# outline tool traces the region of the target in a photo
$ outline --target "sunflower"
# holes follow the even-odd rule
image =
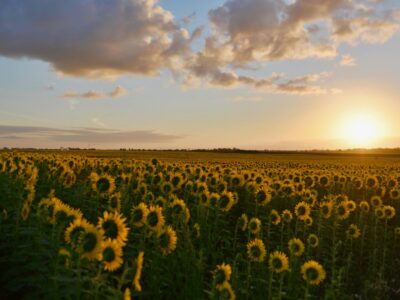
[[[176,198],[175,197],[173,201],[169,206],[170,208],[173,216],[183,217],[183,218],[186,224],[189,221],[190,217],[190,212],[186,204],[183,200]]]
[[[144,252],[142,251],[140,251],[136,260],[136,271],[133,280],[133,284],[136,292],[141,292],[142,288],[140,282],[143,267],[144,259]]]
[[[90,225],[89,224],[86,220],[82,218],[77,218],[79,219],[76,219],[72,222],[69,225],[66,229],[64,233],[64,237],[66,242],[72,246],[75,250],[78,247],[79,243],[80,236],[84,231],[86,226]]]
[[[116,270],[121,266],[123,262],[122,255],[122,248],[120,244],[115,239],[113,240],[108,238],[103,243],[101,252],[100,256],[100,260],[103,261],[104,265],[104,270],[109,271],[111,272]]]
[[[303,201],[300,201],[295,207],[295,213],[299,220],[305,220],[310,214],[310,208],[309,204]]]
[[[110,211],[114,211],[119,212],[121,211],[121,194],[122,193],[118,192],[113,194],[108,198],[108,206]]]
[[[289,240],[288,245],[290,253],[295,256],[301,256],[304,252],[304,248],[305,250],[304,244],[300,239],[296,238],[291,238],[293,239]]]
[[[350,200],[348,201],[346,201],[347,209],[350,211],[348,212],[353,212],[356,208],[356,203],[354,201]]]
[[[98,228],[103,230],[105,238],[109,238],[113,240],[117,240],[120,245],[125,245],[127,241],[129,229],[125,223],[126,219],[123,215],[116,212],[110,212],[104,211],[102,218],[99,218],[98,224]]]
[[[377,207],[379,207],[383,205],[383,202],[380,196],[376,195],[372,197],[371,197],[370,201],[372,206],[376,208]]]
[[[163,255],[167,255],[173,252],[176,248],[177,240],[177,236],[175,230],[170,226],[166,226],[164,229],[159,232],[157,236],[159,241],[160,249]]]
[[[235,199],[233,193],[229,192],[223,192],[220,196],[220,198],[218,202],[218,207],[224,212],[228,212],[232,207],[235,203]]]
[[[149,207],[149,211],[147,215],[146,223],[149,228],[154,231],[158,232],[163,226],[165,222],[165,220],[162,212],[162,208],[158,206],[154,206],[152,205]]]
[[[317,235],[315,234],[310,234],[307,239],[308,244],[313,248],[316,248],[319,244],[319,239]]]
[[[219,265],[217,265],[217,266],[213,273],[214,273],[214,278],[215,286],[219,291],[222,288],[224,283],[229,281],[231,277],[232,270],[230,265],[228,264],[223,263]]]
[[[135,227],[142,227],[146,222],[147,216],[149,211],[147,206],[145,203],[141,202],[140,204],[132,208],[131,213],[131,221]]]
[[[289,269],[289,263],[288,258],[285,253],[279,251],[275,251],[269,255],[269,267],[273,272],[280,273],[284,271]]]
[[[79,245],[78,249],[81,254],[83,258],[87,258],[89,260],[93,260],[98,259],[102,249],[102,245],[104,237],[104,233],[101,229],[97,229],[94,225],[88,223],[84,225],[84,230],[79,236]]]
[[[261,229],[261,222],[258,218],[252,217],[254,218],[251,218],[248,224],[248,228],[249,232],[255,235],[259,233]]]
[[[293,217],[293,216],[290,210],[286,209],[282,212],[282,218],[285,223],[290,223]]]
[[[70,265],[70,261],[71,253],[65,248],[60,248],[58,254],[60,260],[62,265],[64,265],[67,269]]]
[[[113,177],[107,174],[98,175],[97,173],[92,173],[90,176],[92,184],[92,189],[100,194],[111,194],[115,189],[115,181]]]
[[[399,200],[400,198],[400,190],[396,188],[396,189],[389,190],[391,191],[389,192],[390,198],[392,198],[394,200]]]
[[[383,211],[386,219],[389,219],[387,220],[394,218],[394,217],[396,214],[395,208],[389,205],[385,205],[384,207],[383,205]]]
[[[361,201],[359,205],[359,208],[360,206],[362,212],[367,213],[369,212],[370,208],[370,206],[368,202],[366,201]]]
[[[340,220],[343,220],[349,217],[350,216],[350,212],[347,207],[347,201],[342,201],[337,205],[335,210],[337,218]]]
[[[396,227],[394,231],[395,231],[395,235],[400,236],[400,227]]]
[[[326,273],[323,267],[317,262],[313,260],[308,261],[302,265],[301,270],[302,276],[303,274],[303,279],[308,283],[312,285],[319,285],[326,277]]]
[[[248,218],[246,214],[242,214],[240,218],[238,220],[238,226],[242,231],[246,231],[248,223]]]
[[[217,299],[235,300],[236,298],[235,294],[232,288],[230,283],[228,282],[224,282],[219,290],[219,298]]]
[[[381,219],[385,218],[385,215],[383,207],[382,207],[375,208],[375,212],[374,210],[375,216],[379,219]]]
[[[21,212],[21,216],[22,220],[26,221],[28,217],[30,212],[30,207],[29,203],[28,203],[25,201],[22,207]]]
[[[201,197],[205,199],[204,200],[202,199],[201,203],[205,202],[205,203],[211,207],[217,207],[218,203],[219,203],[220,195],[216,193],[200,193]]]
[[[266,206],[271,200],[271,193],[264,187],[263,187],[256,192],[255,197],[257,203],[262,206]]]
[[[312,226],[313,222],[313,220],[309,215],[308,217],[304,219],[304,224],[307,226]]]
[[[266,251],[265,246],[262,240],[258,239],[255,239],[248,242],[247,247],[247,252],[248,256],[251,261],[259,262],[263,262],[266,254]]]
[[[377,177],[375,176],[370,176],[366,179],[365,183],[366,187],[370,189],[373,189],[377,187],[378,186],[378,182],[379,182]]]
[[[122,299],[127,300],[131,300],[131,293],[130,288],[126,287],[124,293],[124,298]]]
[[[357,225],[353,224],[351,224],[347,230],[346,233],[348,239],[357,239],[360,235],[360,230]]]
[[[332,214],[334,203],[333,201],[325,201],[320,204],[320,211],[323,217],[326,219],[330,218]]]
[[[273,225],[277,225],[281,222],[281,218],[278,212],[274,209],[272,209],[270,213],[270,220]]]

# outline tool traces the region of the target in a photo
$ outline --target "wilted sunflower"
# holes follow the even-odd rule
[[[248,223],[248,218],[246,214],[242,214],[240,218],[238,220],[238,226],[242,231],[246,231]]]
[[[304,244],[300,239],[296,238],[291,238],[293,239],[289,240],[288,245],[290,253],[295,256],[301,256],[304,252],[304,248],[305,250]]]
[[[301,270],[302,275],[304,280],[310,284],[313,285],[319,285],[326,277],[326,273],[323,267],[317,262],[313,260],[308,261],[302,265]]]
[[[147,215],[146,224],[150,229],[157,232],[163,228],[165,221],[162,211],[162,208],[158,206],[154,206],[152,204],[149,208],[149,211]]]
[[[217,265],[217,266],[213,273],[214,274],[214,278],[215,286],[219,291],[222,288],[224,283],[229,281],[231,277],[232,270],[230,265],[228,264],[223,263],[219,265]]]
[[[275,251],[269,255],[269,267],[273,272],[280,273],[284,271],[289,269],[289,263],[288,258],[285,253],[279,251]]]
[[[310,234],[307,239],[308,244],[313,248],[316,248],[319,244],[319,239],[317,235],[315,234]]]
[[[122,249],[121,245],[116,241],[118,240],[105,239],[107,240],[103,242],[103,244],[100,256],[100,260],[103,261],[104,265],[104,269],[111,272],[116,270],[121,266],[123,262],[122,255]]]
[[[146,204],[142,202],[140,204],[132,208],[131,213],[131,221],[134,226],[138,227],[142,227],[146,222],[147,216],[149,211]]]
[[[281,222],[281,218],[278,212],[274,209],[272,209],[270,213],[270,220],[273,225],[277,225]]]
[[[282,218],[285,223],[290,223],[293,217],[293,216],[290,210],[286,209],[282,212]]]
[[[353,224],[351,224],[347,230],[346,232],[347,238],[352,239],[356,239],[361,235],[360,230],[357,225]]]
[[[81,254],[83,258],[87,258],[89,260],[93,260],[98,259],[102,249],[102,245],[104,237],[104,233],[101,229],[97,229],[94,225],[88,223],[84,225],[84,230],[79,236],[78,249]]]
[[[113,240],[117,240],[120,245],[125,245],[128,237],[129,228],[125,224],[126,219],[123,215],[116,212],[110,212],[104,211],[102,218],[99,218],[98,224],[98,228],[103,230],[105,238],[109,238]]]
[[[172,227],[168,225],[162,230],[157,235],[160,247],[160,249],[163,255],[167,255],[171,253],[175,250],[177,242],[177,236],[175,231]]]
[[[142,290],[142,288],[140,282],[141,277],[142,273],[143,266],[144,260],[144,253],[142,250],[141,253],[140,251],[136,260],[136,271],[133,280],[133,284],[136,292],[141,292]]]
[[[251,218],[248,224],[248,228],[249,232],[255,235],[259,233],[261,229],[261,222],[258,218],[252,217],[254,218]]]
[[[263,262],[266,254],[266,251],[265,246],[262,240],[258,239],[255,239],[248,242],[247,247],[247,252],[248,256],[251,261],[259,262]]]
[[[295,213],[298,219],[301,220],[305,220],[310,214],[310,208],[309,204],[303,201],[300,201],[295,207]]]

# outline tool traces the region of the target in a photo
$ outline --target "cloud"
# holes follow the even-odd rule
[[[341,66],[346,66],[351,67],[349,66],[354,66],[356,65],[356,61],[355,60],[352,56],[348,55],[342,55],[340,63]]]
[[[156,0],[117,0],[111,1],[83,0],[54,1],[48,0],[1,0],[0,5],[0,55],[17,58],[24,57],[34,58],[49,62],[56,71],[68,75],[92,78],[106,78],[126,74],[156,75],[163,69],[175,70],[189,52],[190,35],[186,29],[180,27],[171,13],[158,5]]]
[[[149,130],[141,130],[125,131],[102,128],[82,128],[62,129],[49,127],[31,126],[20,126],[0,125],[0,139],[5,140],[13,139],[28,140],[32,139],[40,141],[47,141],[73,144],[80,143],[112,144],[161,143],[172,142],[182,138],[182,136],[160,133]]]
[[[209,33],[203,37],[203,28],[198,26],[190,33],[185,27],[193,16],[176,21],[171,12],[163,8],[157,0],[116,0],[112,1],[82,0],[57,1],[45,0],[1,0],[0,5],[0,55],[16,58],[28,57],[49,62],[56,72],[72,76],[91,78],[107,78],[130,74],[158,76],[162,70],[168,70],[186,86],[200,86],[204,84],[209,86],[230,87],[242,85],[263,89],[267,92],[297,94],[320,94],[330,90],[319,85],[317,81],[309,82],[287,79],[274,80],[241,75],[241,70],[258,69],[271,62],[310,59],[332,59],[338,56],[338,47],[344,43],[355,45],[362,43],[384,43],[400,29],[400,10],[394,8],[392,2],[384,0],[228,0],[208,12]],[[106,93],[99,91],[90,91],[86,93],[69,92],[64,94],[64,98],[101,99],[107,96],[116,97],[125,95],[124,89],[118,87],[113,91]],[[192,48],[193,40],[203,38],[202,43],[196,43],[196,52]]]
[[[114,90],[109,93],[108,95],[114,98],[119,97],[121,97],[127,95],[127,91],[124,87],[120,86],[117,86]]]
[[[105,93],[101,91],[95,90],[90,90],[86,92],[80,93],[79,93],[75,91],[66,91],[61,97],[61,98],[66,99],[75,99],[80,98],[78,99],[94,100],[103,99],[108,97],[115,98],[122,97],[126,95],[127,95],[127,91],[124,87],[120,86],[117,86],[116,88],[108,93]]]
[[[205,40],[203,48],[192,56],[187,65],[189,82],[194,82],[193,76],[208,81],[213,85],[224,86],[232,86],[240,82],[255,86],[265,85],[262,79],[241,80],[237,70],[252,67],[262,67],[263,63],[294,60],[300,60],[308,58],[329,59],[336,57],[338,47],[343,43],[348,43],[354,45],[361,42],[368,43],[382,43],[392,37],[399,28],[400,14],[398,10],[383,5],[384,1],[360,0],[356,1],[342,0],[299,0],[295,1],[275,0],[227,0],[219,7],[209,11],[209,20],[213,31]],[[290,80],[287,84],[272,85],[273,89],[266,89],[272,91],[295,93],[321,93],[324,89],[316,87],[311,88],[298,84],[294,86]],[[271,86],[268,80],[265,86]]]

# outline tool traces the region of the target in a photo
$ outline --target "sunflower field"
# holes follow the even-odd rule
[[[293,161],[222,160],[215,161],[103,158],[63,153],[17,152],[0,152],[0,275],[1,299],[267,299],[400,299],[400,164],[395,161],[379,161],[371,163],[311,160]]]

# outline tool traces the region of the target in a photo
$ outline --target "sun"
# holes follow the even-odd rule
[[[381,125],[379,121],[375,118],[369,115],[353,115],[344,122],[343,131],[344,138],[346,139],[349,146],[354,147],[366,147],[364,148],[372,147],[377,143],[377,139],[381,137]]]

